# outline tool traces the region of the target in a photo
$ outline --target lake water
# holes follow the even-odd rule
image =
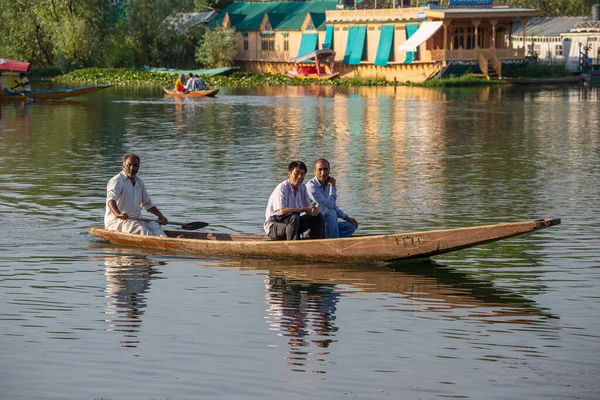
[[[86,96],[51,102],[0,104],[0,399],[319,399],[342,398],[377,399],[600,399],[600,88],[585,86],[562,87],[457,89],[288,87],[282,88],[222,89],[217,97],[182,101],[164,97],[159,88],[116,87]],[[89,236],[86,228],[102,223],[106,182],[121,170],[121,155],[134,151],[142,157],[140,173],[155,203],[172,221],[209,221],[207,231],[261,233],[267,199],[275,185],[286,178],[287,162],[300,158],[310,166],[319,157],[329,158],[338,186],[340,207],[360,222],[360,234],[439,229],[552,217],[562,218],[562,224],[528,235],[416,262],[371,265],[306,263],[259,260],[199,259],[112,245]]]

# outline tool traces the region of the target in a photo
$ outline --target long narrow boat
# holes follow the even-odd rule
[[[357,262],[390,261],[403,259],[424,258],[471,247],[528,233],[555,225],[560,224],[560,219],[554,218],[462,228],[383,235],[369,235],[338,239],[303,240],[295,241],[273,241],[262,235],[206,233],[183,231],[166,231],[168,237],[156,237],[110,231],[100,227],[90,227],[88,233],[116,244],[150,248],[189,254],[200,257],[229,257],[306,260],[329,262]]]
[[[580,75],[574,75],[572,76],[561,77],[547,78],[504,78],[502,79],[516,85],[540,85],[563,84],[567,84],[580,83],[584,81],[584,77]]]
[[[175,97],[193,98],[198,97],[214,97],[219,91],[219,89],[212,89],[197,91],[188,92],[186,93],[176,92],[167,88],[163,87],[165,94]]]
[[[62,99],[70,97],[79,96],[87,94],[114,86],[114,84],[106,84],[104,85],[99,85],[83,87],[69,88],[65,88],[53,90],[44,90],[32,91],[28,93],[20,92],[0,91],[0,101],[16,101],[39,100],[49,100]]]

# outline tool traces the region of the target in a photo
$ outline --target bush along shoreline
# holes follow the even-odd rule
[[[422,83],[408,82],[399,82],[387,81],[381,78],[376,79],[356,78],[336,78],[328,80],[306,79],[298,79],[279,74],[237,72],[226,76],[202,76],[210,87],[245,87],[268,86],[309,86],[314,85],[344,87],[367,86],[411,86],[434,87],[469,86],[482,86],[507,83],[499,80],[487,80],[483,78],[469,75],[431,80]],[[88,68],[86,69],[79,69],[69,73],[52,77],[54,81],[82,84],[150,85],[157,85],[169,87],[173,86],[179,74],[175,73],[150,72],[136,69],[122,69]],[[31,75],[37,75],[34,70]]]

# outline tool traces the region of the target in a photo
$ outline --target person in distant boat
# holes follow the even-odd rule
[[[127,233],[131,233],[154,236],[166,236],[159,224],[163,225],[168,223],[167,219],[152,202],[149,196],[142,180],[137,175],[140,165],[140,158],[136,154],[130,153],[123,156],[123,168],[121,172],[110,180],[107,185],[106,211],[104,220],[105,228],[109,230],[114,230]],[[158,222],[146,222],[128,219],[131,217],[136,218],[142,217],[141,208],[157,216]]]
[[[186,86],[185,75],[183,74],[181,74],[177,80],[175,84],[174,91],[177,92],[185,93],[186,91],[186,89],[185,84]]]
[[[314,169],[315,176],[306,184],[308,194],[312,202],[317,204],[322,216],[324,224],[326,238],[342,238],[351,236],[356,230],[358,226],[358,221],[345,213],[336,205],[337,195],[336,180],[330,174],[330,164],[326,159],[322,158],[315,162]],[[343,220],[338,223],[338,218]]]
[[[189,77],[185,86],[185,89],[189,92],[191,92],[195,90],[195,82],[194,77],[192,73],[189,73]]]
[[[264,230],[270,239],[277,240],[298,240],[302,234],[308,231],[309,239],[322,239],[323,226],[322,219],[318,208],[310,203],[306,187],[303,183],[308,168],[302,161],[294,161],[288,164],[288,179],[280,183],[273,191],[269,198],[265,214]]]
[[[205,81],[197,74],[195,74],[194,77],[195,86],[195,90],[201,91],[202,90],[207,90],[208,88]]]
[[[27,93],[31,93],[30,83],[24,72],[19,73],[19,79],[15,81],[16,85],[11,88],[13,90],[18,89],[19,92]]]

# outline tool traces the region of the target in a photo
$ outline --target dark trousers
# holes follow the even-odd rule
[[[292,213],[283,216],[279,216],[270,228],[268,235],[269,238],[275,240],[298,240],[304,232],[309,231],[309,239],[318,239],[323,238],[323,221],[321,215],[313,216],[306,214],[300,215],[297,213]]]

